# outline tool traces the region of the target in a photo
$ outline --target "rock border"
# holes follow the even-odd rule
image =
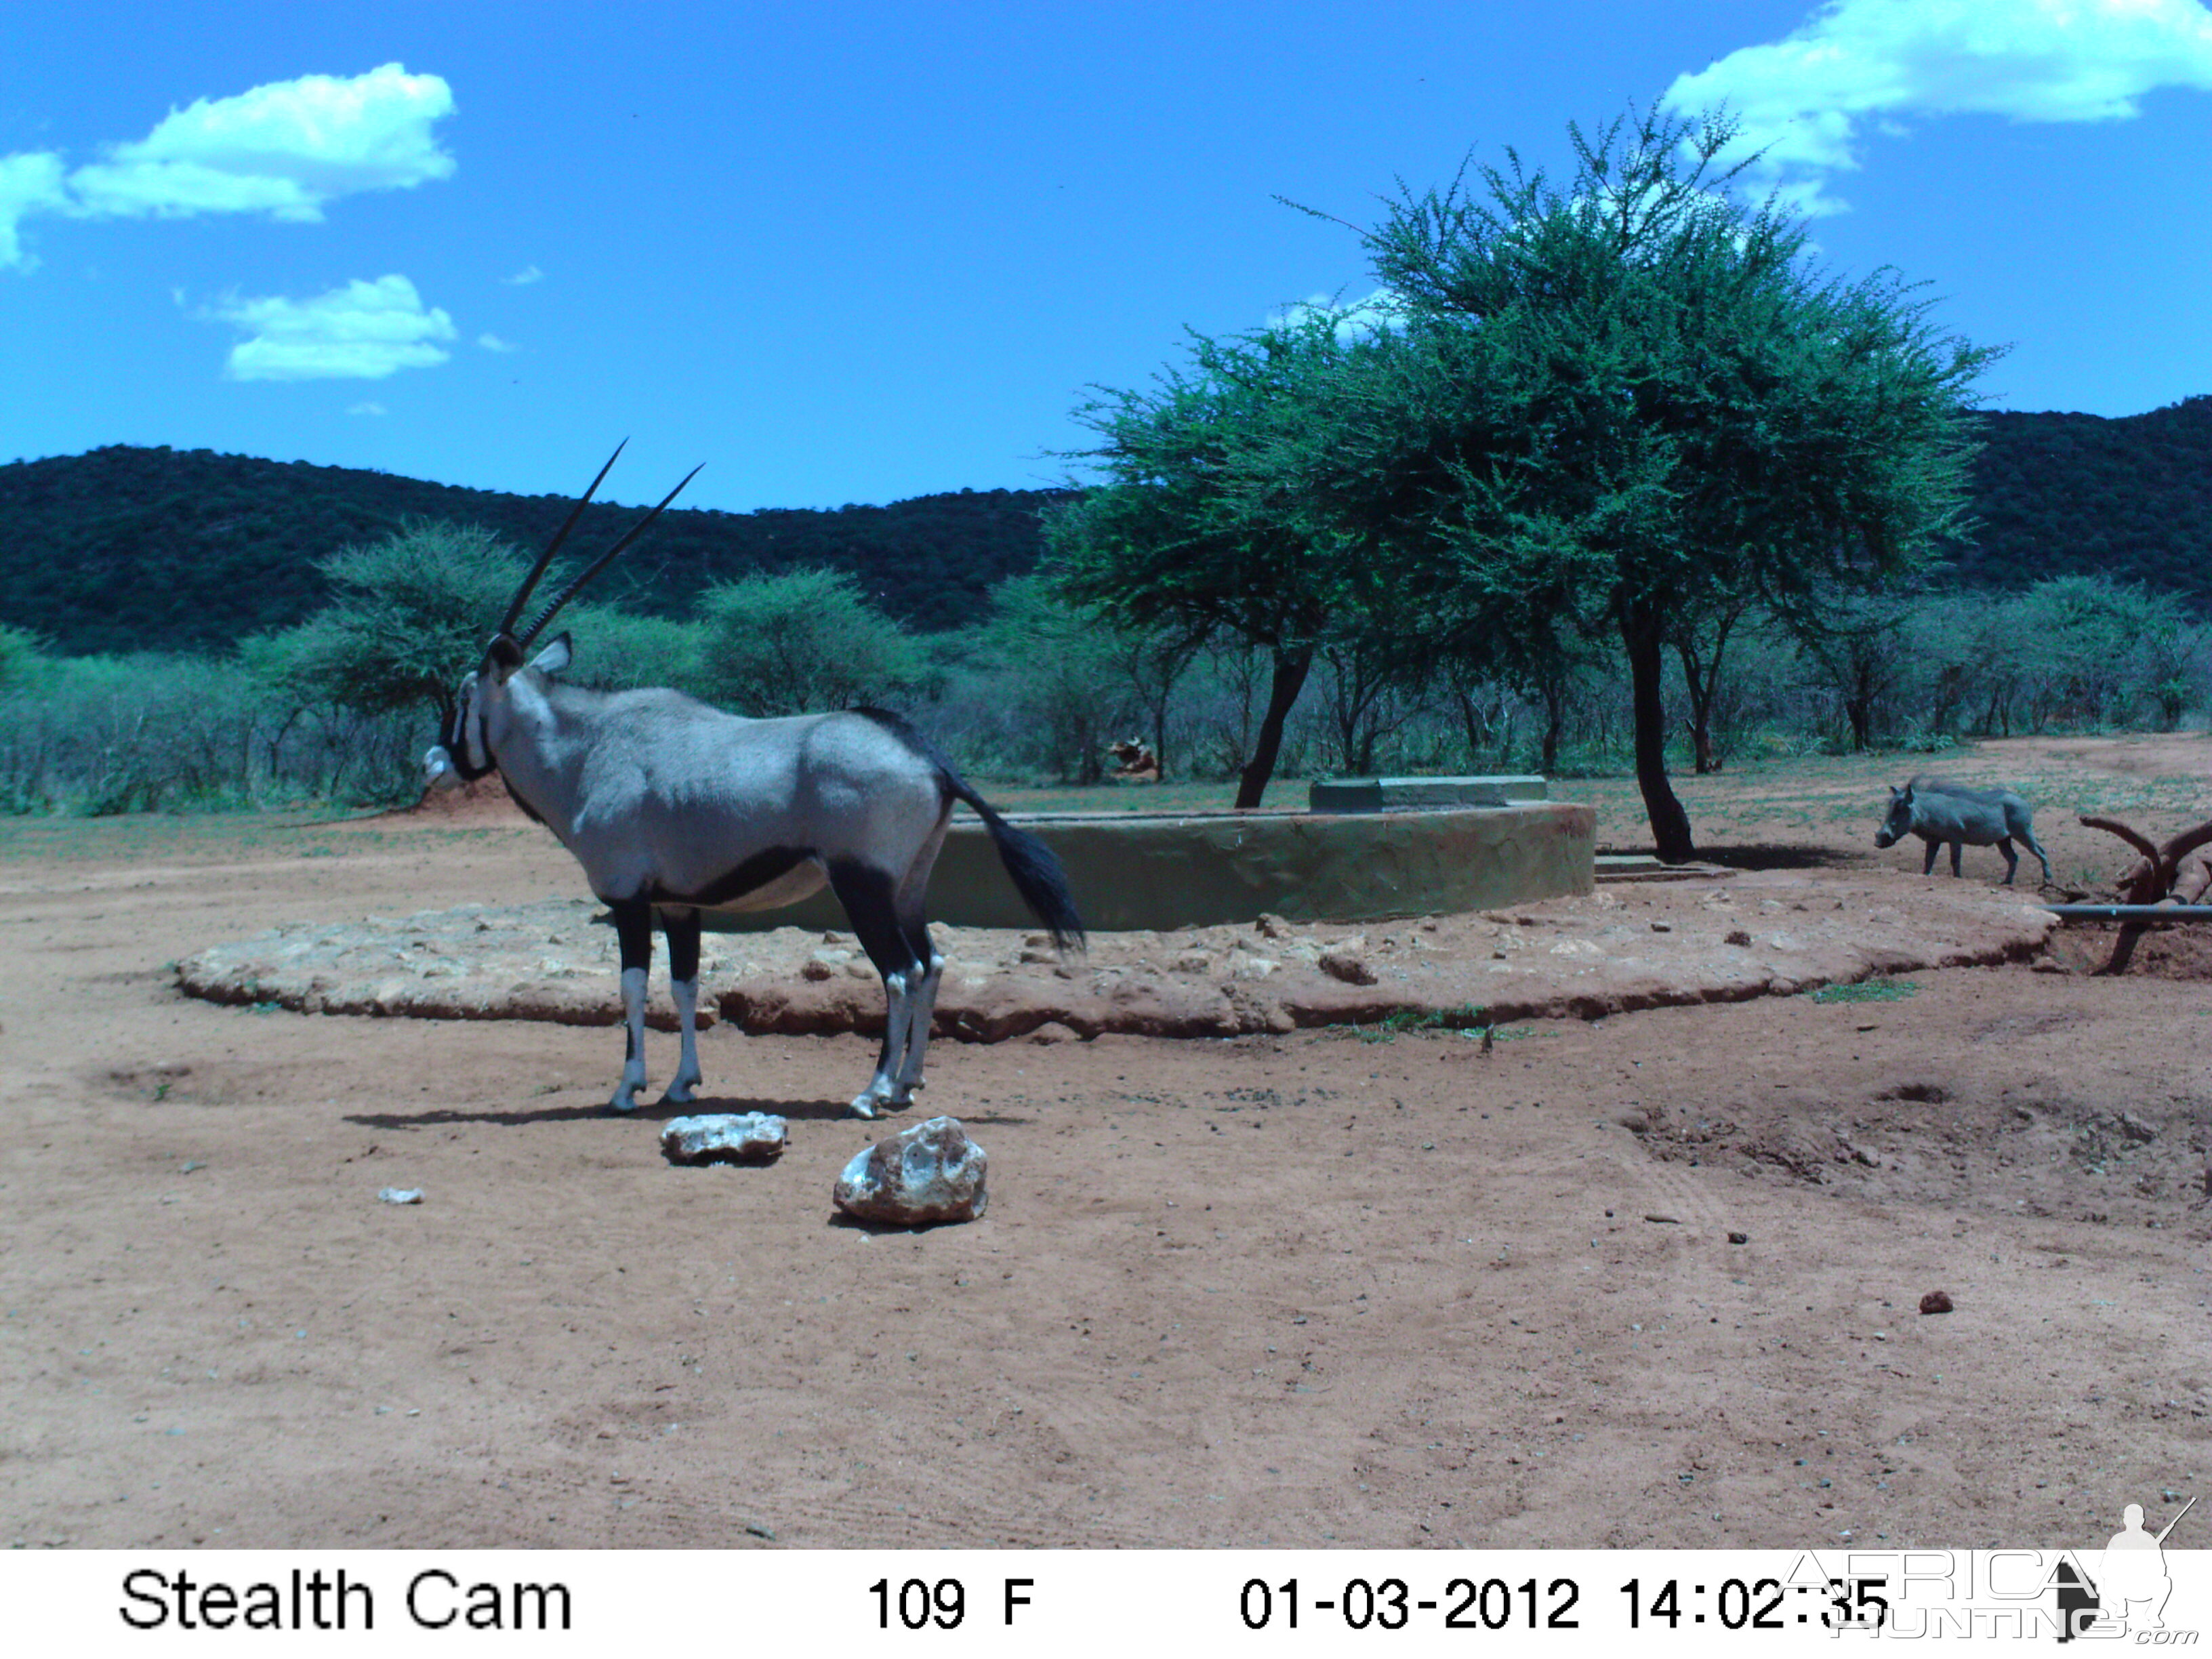
[[[1223,1037],[1407,1018],[1487,1022],[1605,1016],[1663,1006],[1735,1001],[1915,971],[2027,960],[2042,954],[2057,919],[2021,896],[1977,884],[1892,875],[1762,872],[1695,882],[1610,884],[1593,893],[1496,911],[1352,927],[1262,919],[1256,926],[1095,934],[1088,957],[1062,961],[1042,934],[977,929],[938,929],[949,964],[935,1014],[937,1036],[992,1043],[1029,1036]],[[586,901],[551,901],[497,909],[477,906],[349,924],[302,923],[198,952],[177,965],[179,990],[210,1001],[328,1014],[615,1025],[622,1018],[611,937]],[[720,1018],[755,1034],[880,1033],[884,1009],[878,980],[849,935],[784,928],[755,935],[709,935],[702,961],[702,1025]],[[659,978],[647,1022],[665,1031],[675,1022]]]

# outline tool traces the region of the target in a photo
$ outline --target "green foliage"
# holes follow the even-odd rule
[[[246,659],[273,689],[298,705],[341,703],[372,714],[426,709],[443,720],[460,679],[481,661],[486,643],[530,562],[481,526],[417,521],[374,544],[352,546],[318,562],[334,599],[308,620],[273,637],[257,638],[244,647]]]
[[[1127,734],[1138,718],[1136,706],[1125,672],[1122,635],[1107,617],[1064,601],[1050,581],[1035,575],[1007,580],[993,592],[988,619],[962,640],[959,656],[969,672],[981,681],[996,711],[990,747],[1018,773],[1066,782],[1096,784],[1103,776],[1105,746]]]
[[[574,653],[571,665],[561,678],[567,683],[596,690],[617,691],[663,685],[704,697],[709,695],[701,668],[704,630],[701,623],[633,613],[606,605],[576,603],[563,610],[556,627],[573,637]]]
[[[1285,455],[1310,443],[1329,387],[1329,373],[1352,353],[1327,313],[1316,313],[1269,330],[1224,341],[1193,335],[1188,367],[1164,371],[1152,392],[1112,391],[1077,412],[1103,442],[1085,455],[1104,476],[1103,484],[1053,509],[1045,520],[1054,576],[1066,595],[1138,626],[1171,624],[1189,632],[1238,638],[1255,647],[1310,653],[1327,635],[1331,617],[1355,586],[1354,547],[1284,465]]]
[[[204,658],[52,659],[33,682],[0,699],[0,811],[93,816],[239,808],[312,800],[382,805],[419,788],[419,730],[410,720],[338,708],[301,710],[272,704],[261,678],[243,664]]]
[[[2102,574],[2115,580],[2179,593],[2198,617],[2212,611],[2212,396],[2196,396],[2162,409],[2114,419],[2078,413],[1993,411],[1978,416],[1972,483],[1977,528],[1954,554],[1958,580],[1966,586],[2020,587],[2042,577]]]
[[[0,618],[39,635],[58,653],[227,650],[245,635],[294,626],[331,597],[315,562],[335,547],[379,540],[415,518],[479,523],[520,547],[541,547],[567,512],[565,500],[466,489],[366,471],[160,448],[111,446],[86,453],[0,465]],[[2119,418],[2055,412],[1985,411],[1972,415],[1971,526],[1946,546],[1961,586],[2016,588],[2051,574],[2097,574],[2182,594],[2197,617],[2212,610],[2212,395]],[[884,507],[769,510],[738,514],[672,507],[654,529],[652,544],[609,573],[604,594],[629,611],[684,618],[702,587],[742,573],[827,565],[850,570],[916,630],[950,630],[978,619],[992,586],[1034,569],[1042,548],[1039,514],[1069,492],[992,490],[937,494]],[[579,526],[580,545],[603,545],[635,517],[635,509],[595,505]]]
[[[0,623],[0,696],[23,688],[33,682],[46,657],[40,641],[27,629]]]
[[[546,544],[574,504],[564,495],[526,496],[452,487],[377,472],[189,451],[112,446],[79,455],[0,465],[0,618],[48,636],[58,652],[227,651],[242,637],[298,624],[331,597],[318,562],[337,547],[374,544],[422,520],[483,525],[496,539],[534,550]],[[633,612],[684,618],[704,587],[748,573],[829,566],[850,571],[892,612],[921,629],[945,630],[975,620],[991,585],[1034,568],[1041,548],[1038,513],[1059,491],[958,490],[888,505],[732,514],[674,507],[603,580],[598,596]],[[611,544],[638,515],[638,508],[597,503],[584,510],[571,545],[588,551]]]
[[[1972,378],[1994,354],[1929,330],[1923,306],[1887,271],[1852,285],[1818,280],[1805,263],[1805,232],[1775,210],[1738,207],[1714,162],[1735,129],[1644,112],[1589,137],[1571,125],[1577,168],[1564,187],[1522,168],[1480,170],[1481,188],[1403,194],[1367,243],[1406,319],[1402,383],[1374,437],[1333,435],[1331,454],[1370,501],[1404,502],[1383,544],[1454,632],[1526,630],[1534,611],[1619,635],[1632,679],[1638,773],[1662,857],[1691,856],[1691,828],[1666,779],[1662,653],[1687,614],[1759,600],[1811,633],[1824,625],[1820,601],[1836,582],[1891,580],[1920,567],[1961,518],[1969,440],[1964,412]]]
[[[1855,983],[1830,985],[1820,988],[1810,993],[1813,1000],[1820,1004],[1882,1002],[1903,1000],[1917,995],[1919,987],[1915,983],[1880,978],[1872,978]]]
[[[1223,341],[1193,334],[1188,368],[1164,371],[1152,392],[1113,391],[1077,412],[1103,441],[1083,456],[1105,476],[1103,485],[1052,510],[1045,521],[1053,575],[1063,595],[1132,630],[1164,631],[1193,647],[1208,638],[1267,652],[1273,659],[1268,702],[1237,799],[1240,806],[1258,805],[1277,762],[1284,726],[1321,649],[1362,632],[1390,590],[1367,534],[1313,489],[1313,469],[1378,342],[1350,337],[1337,313],[1315,308],[1260,332]]]
[[[818,567],[775,576],[752,576],[713,588],[702,598],[697,660],[699,680],[708,697],[749,716],[766,717],[848,708],[894,700],[924,679],[927,662],[913,641],[868,599],[851,574]]]
[[[1468,1040],[1491,1042],[1515,1041],[1534,1035],[1533,1026],[1502,1027],[1489,1022],[1485,1007],[1468,1004],[1435,1009],[1403,1007],[1391,1011],[1370,1026],[1352,1022],[1341,1029],[1364,1043],[1388,1043],[1406,1032],[1429,1030],[1451,1031]]]

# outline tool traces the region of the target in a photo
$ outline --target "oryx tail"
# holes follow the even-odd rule
[[[878,708],[854,709],[882,725],[936,769],[944,797],[966,804],[982,821],[1017,891],[1061,951],[1083,948],[1086,939],[1065,872],[1056,855],[1042,841],[1007,823],[959,774],[953,763],[934,742],[899,715]]]

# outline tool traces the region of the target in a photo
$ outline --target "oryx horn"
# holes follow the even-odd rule
[[[526,648],[552,619],[582,588],[643,532],[701,469],[696,465],[655,507],[644,515],[615,544],[573,579],[516,638],[517,645]]]
[[[509,633],[536,586],[542,578],[554,557],[626,444],[627,438],[622,441],[570,512],[568,517],[538,558],[532,568],[519,587],[495,632],[495,635]]]

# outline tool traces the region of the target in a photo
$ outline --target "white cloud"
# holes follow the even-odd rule
[[[512,353],[521,349],[519,346],[505,341],[489,332],[484,332],[478,337],[477,343],[483,349],[497,353]]]
[[[1398,311],[1398,299],[1387,289],[1378,288],[1362,300],[1346,305],[1329,295],[1317,293],[1286,307],[1282,312],[1268,313],[1265,324],[1269,329],[1296,326],[1317,317],[1334,316],[1336,338],[1345,344],[1395,324]]]
[[[532,263],[517,274],[499,280],[511,285],[529,285],[544,280],[544,273]]]
[[[364,401],[349,406],[346,411],[349,416],[382,416],[388,413],[386,406],[373,401]]]
[[[33,152],[0,157],[0,268],[16,267],[29,270],[36,261],[22,248],[18,229],[21,219],[33,212],[58,210],[67,203],[62,182],[64,166],[58,154]]]
[[[21,217],[35,211],[87,217],[187,217],[206,213],[264,212],[289,221],[319,221],[325,202],[363,191],[406,188],[452,175],[456,163],[438,145],[431,129],[454,109],[451,88],[437,76],[410,76],[395,62],[350,79],[314,75],[260,86],[233,97],[198,100],[162,119],[143,139],[106,146],[105,159],[68,172],[57,154],[24,153],[0,158],[0,266],[29,267],[15,230]]]
[[[433,367],[451,356],[438,343],[454,339],[457,331],[443,309],[424,307],[412,283],[401,275],[387,275],[373,283],[356,279],[342,288],[303,301],[283,298],[228,299],[203,313],[204,317],[232,324],[250,334],[230,351],[224,374],[233,380],[382,379],[401,368]]]
[[[318,221],[325,201],[363,191],[410,187],[452,175],[456,163],[438,147],[431,127],[454,109],[450,88],[439,76],[411,76],[394,62],[349,80],[316,75],[257,87],[234,97],[199,100],[165,118],[143,140],[112,146],[107,161],[78,168],[68,180],[82,212],[100,216],[182,217],[207,212],[264,211],[289,220]]]
[[[1706,111],[1724,104],[1742,122],[1741,143],[1767,152],[1758,171],[1763,182],[1801,213],[1838,212],[1844,205],[1825,191],[1832,173],[1857,169],[1868,127],[1895,136],[1903,116],[1993,113],[2021,122],[2102,121],[2134,118],[2145,94],[2166,86],[2212,91],[2212,13],[2197,0],[1831,0],[1810,21],[1778,42],[1741,48],[1697,74],[1679,76],[1662,101],[1679,112]]]

